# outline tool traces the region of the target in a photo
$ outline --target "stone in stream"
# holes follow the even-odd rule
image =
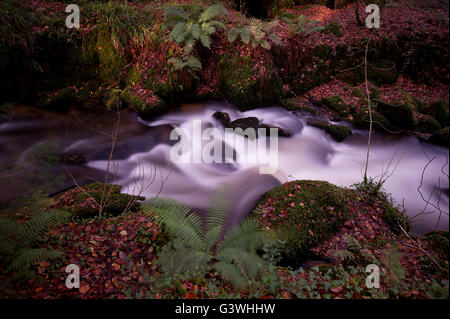
[[[233,129],[240,128],[244,131],[249,128],[253,128],[258,134],[258,128],[267,128],[266,134],[268,135],[270,132],[269,128],[276,128],[278,131],[278,136],[284,137],[288,137],[291,135],[288,131],[277,126],[273,126],[265,124],[260,124],[259,118],[253,117],[249,117],[241,118],[231,121],[228,113],[219,111],[216,111],[213,115],[214,118],[221,122],[224,127]]]

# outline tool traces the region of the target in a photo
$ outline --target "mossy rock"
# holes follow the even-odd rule
[[[377,104],[376,110],[388,119],[390,123],[394,125],[399,128],[411,129],[415,128],[417,122],[415,117],[414,110],[414,105],[410,101],[406,100],[407,101],[396,102],[392,104],[382,101],[378,101],[378,106]]]
[[[321,103],[326,105],[328,107],[337,112],[342,116],[344,116],[348,115],[348,106],[347,106],[339,95],[333,95],[333,96],[322,98]]]
[[[449,125],[449,102],[447,101],[441,100],[435,102],[431,104],[429,108],[430,112],[431,115],[444,127]]]
[[[287,110],[292,111],[297,110],[299,109],[297,105],[293,99],[281,99],[280,102],[281,106],[285,108]]]
[[[71,106],[75,106],[85,100],[88,96],[87,90],[77,90],[72,87],[67,87],[47,94],[37,102],[37,106],[55,111],[65,112],[69,110]]]
[[[332,136],[334,140],[340,142],[342,141],[350,135],[352,134],[352,131],[347,127],[343,125],[334,125],[330,123],[315,121],[311,122],[310,121],[310,125],[322,129]]]
[[[103,216],[116,216],[126,212],[138,212],[141,208],[139,201],[145,200],[145,197],[129,195],[129,194],[121,194],[121,186],[112,184],[107,184],[105,189],[103,183],[97,182],[83,186],[82,185],[83,191],[78,188],[75,188],[55,197],[57,201],[56,205],[60,208],[68,208],[74,216],[85,218],[94,217],[98,216],[99,209],[98,206],[102,201],[102,197],[106,199],[104,208],[102,212]]]
[[[384,84],[394,84],[397,80],[399,75],[397,69],[395,65],[392,61],[387,59],[377,58],[376,60],[372,61],[368,68],[368,79],[376,85],[380,86]]]
[[[164,112],[166,110],[166,106],[165,102],[156,95],[150,96],[145,100],[134,93],[129,91],[131,89],[126,89],[121,93],[121,97],[125,104],[132,108],[136,110],[141,118],[145,119],[149,119]]]
[[[361,129],[368,129],[370,124],[368,109],[360,109],[353,114],[353,118],[352,123],[356,128]],[[382,130],[389,129],[391,126],[390,122],[381,114],[379,112],[373,111],[372,112],[372,117],[373,127]]]
[[[254,212],[260,224],[265,227],[279,229],[281,240],[286,242],[283,248],[283,263],[290,265],[297,265],[300,260],[310,254],[310,249],[329,238],[339,230],[345,221],[351,217],[348,205],[346,190],[324,181],[301,180],[286,183],[273,189],[264,195]]]
[[[251,58],[246,56],[232,56],[224,55],[220,62],[221,73],[220,78],[220,89],[227,99],[234,104],[241,110],[245,110],[265,106],[276,103],[282,96],[282,83],[280,78],[273,70],[271,66],[266,65],[266,74],[263,79],[256,79],[257,70],[253,70],[255,65]]]
[[[400,225],[405,231],[409,232],[411,228],[411,224],[408,218],[394,207],[387,203],[384,205],[384,209],[381,216],[382,220],[389,226],[394,233],[401,233],[401,230]]]
[[[449,143],[449,127],[444,127],[446,128],[443,128],[434,132],[433,133],[429,140],[431,142],[439,145],[448,147]]]
[[[420,115],[418,118],[418,122],[416,128],[421,132],[427,133],[436,131],[440,129],[441,127],[440,123],[433,118],[432,116],[426,115]]]

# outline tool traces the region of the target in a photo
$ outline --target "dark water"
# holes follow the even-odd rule
[[[337,143],[321,130],[307,125],[304,114],[294,114],[281,108],[264,108],[241,112],[224,103],[212,102],[183,106],[182,111],[164,115],[152,121],[142,121],[132,112],[122,114],[119,136],[114,154],[114,172],[117,172],[115,182],[123,186],[123,192],[136,193],[144,182],[154,180],[143,193],[148,199],[158,194],[172,196],[190,206],[202,210],[207,208],[212,197],[218,189],[226,190],[232,218],[235,221],[246,215],[254,207],[261,195],[275,186],[290,180],[301,179],[311,179],[326,180],[340,186],[349,186],[362,180],[367,146],[367,131],[353,130],[353,135],[341,143]],[[27,156],[43,141],[55,144],[58,151],[70,154],[85,154],[88,163],[82,165],[67,165],[53,164],[49,170],[50,180],[57,175],[66,176],[59,185],[50,185],[51,192],[73,186],[73,180],[67,177],[67,169],[80,184],[103,179],[112,138],[101,132],[111,133],[114,121],[112,114],[101,112],[84,112],[78,116],[48,113],[32,108],[18,107],[9,121],[0,124],[0,178],[0,199],[4,201],[12,200],[19,193],[40,186],[40,179],[29,172],[38,172],[42,167],[33,163],[9,179],[14,182],[7,184],[5,176],[11,173],[11,168],[27,164]],[[414,230],[420,233],[435,228],[439,219],[438,229],[448,229],[448,180],[447,149],[423,142],[412,136],[392,136],[376,133],[373,136],[369,168],[369,175],[378,179],[385,171],[392,172],[392,176],[385,182],[385,188],[399,205],[403,202],[409,216],[414,216],[424,209],[425,204],[417,190],[421,182],[422,171],[431,157],[435,159],[427,166],[420,190],[424,196],[443,211],[440,217],[431,204],[426,207],[425,214],[415,218]],[[259,168],[265,163],[190,164],[174,163],[170,158],[170,150],[175,141],[169,141],[171,129],[178,126],[191,132],[194,120],[201,120],[205,127],[216,127],[223,132],[222,125],[211,117],[216,110],[227,111],[233,119],[255,115],[266,124],[280,127],[289,131],[292,137],[278,139],[278,170],[273,175],[260,175]],[[249,155],[245,152],[240,152],[241,159]],[[193,153],[202,151],[193,149]]]

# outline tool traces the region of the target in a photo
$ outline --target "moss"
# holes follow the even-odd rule
[[[69,87],[62,89],[55,92],[49,93],[44,97],[37,102],[38,106],[56,111],[65,112],[69,110],[71,106],[76,105],[82,101],[87,97],[87,90],[82,90],[78,91],[72,87]]]
[[[338,38],[343,36],[343,33],[338,23],[336,22],[332,22],[328,24],[322,32],[331,34]]]
[[[389,121],[389,122],[397,127],[402,128],[410,129],[414,128],[416,124],[416,120],[414,112],[414,105],[410,101],[406,100],[406,101],[397,102],[393,104],[388,103],[383,101],[378,101],[378,106],[377,104],[376,110],[386,117]]]
[[[440,100],[431,104],[429,108],[430,110],[430,114],[443,126],[448,126],[449,122],[449,101]]]
[[[148,93],[153,95],[150,96],[145,100],[140,97],[134,93],[129,90],[131,89],[127,89],[122,92],[121,97],[124,102],[130,107],[136,110],[141,117],[145,119],[148,119],[156,115],[160,114],[166,110],[166,106],[165,102],[151,92]]]
[[[141,74],[137,68],[135,67],[133,67],[129,69],[125,78],[124,83],[122,83],[122,86],[125,87],[131,86],[135,84],[142,83],[143,79]]]
[[[66,207],[71,210],[72,214],[79,217],[94,217],[98,215],[98,206],[94,203],[101,203],[103,194],[109,194],[103,212],[103,216],[116,216],[124,213],[127,207],[129,212],[136,212],[141,209],[141,205],[135,200],[143,200],[146,198],[120,193],[121,186],[112,184],[108,184],[104,193],[104,184],[96,182],[82,187],[84,191],[76,188],[58,196],[57,199],[61,207]]]
[[[283,248],[283,255],[284,263],[291,265],[297,265],[301,258],[309,254],[311,248],[329,238],[339,230],[342,225],[350,216],[345,189],[340,188],[324,181],[316,181],[305,180],[286,183],[273,189],[265,194],[255,210],[256,215],[260,223],[265,227],[280,229],[281,240],[286,242]]]
[[[323,122],[319,122],[315,121],[310,123],[313,126],[324,130],[333,137],[333,139],[339,142],[343,141],[343,140],[353,133],[350,129],[343,125],[334,125],[329,123]]]
[[[360,88],[354,88],[352,91],[351,95],[355,97],[361,98],[365,98],[365,94],[363,92]]]
[[[434,118],[428,115],[420,115],[418,119],[418,122],[416,128],[420,131],[426,133],[433,132],[438,130],[442,127],[441,126]]]
[[[292,111],[294,110],[298,110],[298,106],[297,105],[293,99],[281,99],[280,102],[281,106],[288,110]]]
[[[380,86],[384,84],[394,84],[397,80],[399,75],[396,67],[392,60],[380,58],[372,58],[370,64],[368,68],[368,76],[369,80],[375,84],[375,85]],[[383,49],[378,49],[381,50]]]
[[[387,203],[385,203],[383,212],[382,213],[381,217],[384,222],[390,227],[392,231],[396,233],[400,233],[402,229],[398,226],[400,226],[408,232],[411,228],[411,224],[407,217],[396,209],[396,208],[391,205]]]
[[[122,66],[123,62],[121,56],[115,50],[111,38],[111,33],[108,25],[102,25],[98,31],[98,40],[97,44],[98,52],[98,56],[100,64],[100,76],[101,80],[108,82],[117,82],[120,78],[122,70]]]
[[[353,114],[353,118],[352,123],[356,128],[361,129],[368,129],[369,127],[369,115],[368,110],[364,109],[360,109]],[[390,122],[381,114],[379,112],[373,111],[372,112],[372,116],[373,126],[374,128],[382,130],[389,129],[391,126]]]
[[[269,105],[278,101],[282,95],[282,85],[281,80],[277,74],[273,73],[271,66],[265,64],[266,72],[262,79],[257,79],[257,75],[258,71],[254,69],[255,63],[248,57],[234,56],[232,57],[225,55],[220,62],[221,73],[220,78],[220,89],[227,99],[236,105],[239,109],[244,110]]]
[[[434,132],[433,133],[429,140],[431,142],[439,145],[448,147],[449,143],[449,127],[444,127],[446,128],[443,128]]]
[[[347,105],[343,102],[342,98],[338,95],[332,95],[334,96],[327,97],[322,99],[321,103],[326,105],[328,107],[335,111],[340,112],[338,113],[342,116],[346,116],[348,113],[348,109]]]

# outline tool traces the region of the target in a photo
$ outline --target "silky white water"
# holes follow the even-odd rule
[[[214,192],[218,189],[225,189],[228,195],[231,216],[234,222],[249,213],[263,194],[275,186],[287,181],[299,179],[324,180],[340,186],[349,186],[362,180],[366,157],[368,132],[354,129],[353,134],[341,143],[336,142],[322,130],[306,125],[304,115],[292,113],[281,108],[264,108],[241,112],[224,103],[213,103],[185,106],[183,111],[164,115],[152,121],[140,121],[145,125],[151,127],[165,126],[180,127],[192,131],[193,120],[201,120],[205,128],[211,126],[224,130],[221,124],[211,116],[217,110],[228,112],[232,120],[244,117],[255,116],[263,123],[285,129],[291,133],[291,137],[278,139],[278,170],[273,175],[261,175],[258,168],[264,164],[240,163],[227,164],[217,163],[173,163],[170,158],[170,149],[175,141],[170,142],[167,134],[167,142],[155,144],[145,151],[135,153],[124,159],[116,160],[120,173],[116,182],[124,186],[123,191],[132,191],[138,177],[147,176],[154,173],[155,165],[158,169],[155,181],[142,195],[150,199],[158,194],[171,196],[196,209],[207,209]],[[368,171],[368,176],[377,180],[387,174],[392,174],[385,182],[384,189],[391,194],[397,204],[404,206],[408,215],[412,218],[424,209],[425,203],[417,189],[421,183],[423,169],[432,158],[423,175],[421,191],[424,197],[433,204],[426,207],[423,214],[414,219],[413,229],[420,233],[436,228],[448,230],[448,180],[447,149],[420,141],[414,136],[395,136],[373,132]],[[88,166],[98,169],[105,169],[106,160],[89,161]],[[249,156],[244,152],[241,157]],[[193,152],[201,152],[199,148]],[[441,211],[440,215],[437,206]]]

